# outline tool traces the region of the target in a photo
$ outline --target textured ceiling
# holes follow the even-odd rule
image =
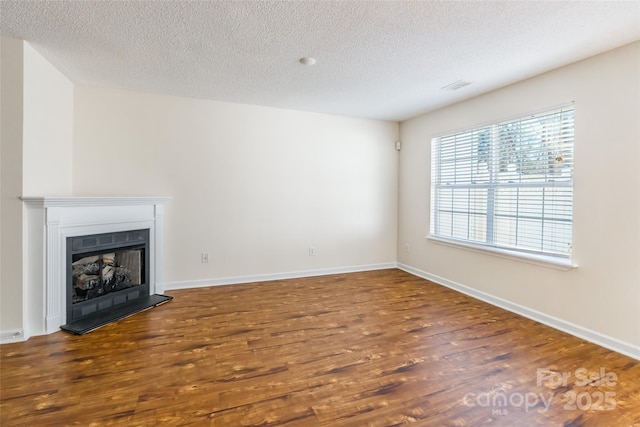
[[[555,1],[551,2],[481,1],[192,1],[11,1],[0,1],[0,34],[26,40],[75,84],[109,87],[370,118],[399,121],[486,92],[640,39],[640,1],[616,2]],[[461,78],[472,83],[456,91],[440,89]],[[307,67],[297,61],[304,56],[316,57],[317,64]]]

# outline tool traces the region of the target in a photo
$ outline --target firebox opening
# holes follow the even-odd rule
[[[146,282],[144,267],[145,247],[141,246],[122,250],[92,254],[77,254],[72,256],[72,304],[76,304],[117,291],[141,285]]]

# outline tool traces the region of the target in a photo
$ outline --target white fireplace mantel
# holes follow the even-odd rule
[[[24,338],[55,332],[66,323],[66,243],[68,237],[141,229],[149,229],[150,273],[149,281],[151,294],[162,293],[162,245],[164,205],[170,197],[24,197],[23,224],[23,316]]]

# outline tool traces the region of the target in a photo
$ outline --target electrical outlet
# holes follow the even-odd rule
[[[316,252],[316,251],[315,247],[309,247],[309,256],[315,256]]]
[[[405,243],[405,252],[408,252],[406,253],[410,252],[410,245],[409,243]]]
[[[207,253],[202,253],[201,257],[201,261],[204,265],[205,264],[209,262],[209,254]]]

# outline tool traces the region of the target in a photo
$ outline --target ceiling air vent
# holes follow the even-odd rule
[[[440,89],[446,90],[450,90],[451,91],[459,89],[472,83],[462,80],[458,80],[454,82],[444,86]]]

